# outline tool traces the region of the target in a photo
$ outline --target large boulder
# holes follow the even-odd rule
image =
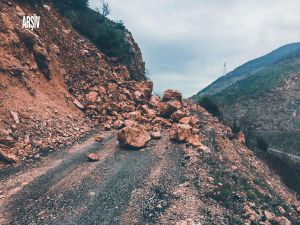
[[[124,128],[118,132],[118,140],[121,147],[131,148],[136,149],[146,147],[151,138],[147,131],[145,130],[143,126],[137,124],[135,125],[129,126]]]
[[[163,97],[163,101],[167,101],[174,100],[181,102],[182,100],[182,95],[180,91],[168,89],[168,90],[165,91]]]
[[[77,99],[74,99],[73,102],[75,105],[77,107],[82,110],[86,108],[82,105],[81,101],[80,103]]]
[[[169,118],[171,115],[173,113],[181,108],[182,108],[182,104],[178,101],[171,101],[167,102],[163,102],[159,103],[157,109],[159,113],[160,116],[165,118]]]
[[[175,125],[174,125],[170,132],[170,136],[171,140],[179,142],[188,142],[188,141],[191,136],[191,126],[186,124],[177,124]]]
[[[189,124],[191,121],[191,117],[184,117],[180,119],[179,122],[179,123],[184,124]]]
[[[135,112],[124,113],[124,118],[132,120],[139,121],[141,120],[142,116],[140,111],[133,111]]]

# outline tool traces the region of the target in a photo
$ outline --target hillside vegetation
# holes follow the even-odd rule
[[[88,0],[69,0],[65,1],[57,0],[51,0],[47,1],[41,0],[28,0],[31,4],[36,5],[46,3],[52,3],[59,13],[70,21],[71,25],[81,34],[86,37],[102,52],[107,56],[112,58],[112,61],[118,63],[127,65],[132,77],[139,80],[144,78],[145,72],[145,66],[138,66],[136,61],[142,61],[142,57],[140,55],[140,49],[134,41],[130,32],[127,30],[122,21],[112,21],[107,16],[102,13],[101,9],[96,11],[90,8],[89,7]]]
[[[300,55],[300,43],[292,43],[279,48],[266,55],[250,61],[237,68],[231,72],[221,77],[192,97],[196,100],[200,100],[202,96],[214,96],[231,101],[238,97],[247,97],[252,96],[254,97],[278,85],[282,77],[288,73],[300,71],[299,59]]]
[[[292,43],[279,48],[266,55],[250,61],[217,80],[191,98],[195,101],[203,105],[203,100],[209,100],[221,114],[220,118],[227,124],[231,126],[235,124],[245,132],[247,139],[248,146],[256,149],[258,140],[262,139],[272,148],[279,149],[285,152],[299,153],[299,127],[300,121],[299,114],[300,106],[299,102],[300,64],[300,43]]]

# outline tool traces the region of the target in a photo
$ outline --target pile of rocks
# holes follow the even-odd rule
[[[182,95],[179,91],[169,90],[171,89],[165,91],[162,100],[159,96],[153,95],[149,95],[152,91],[152,85],[149,81],[145,81],[142,83],[137,83],[138,87],[142,84],[143,88],[140,93],[141,96],[146,96],[146,98],[135,99],[138,101],[143,100],[142,104],[138,105],[135,111],[119,114],[114,122],[110,121],[104,126],[120,129],[118,136],[120,146],[124,147],[139,148],[146,147],[147,143],[152,139],[160,139],[162,130],[168,129],[170,138],[172,141],[189,144],[196,148],[201,146],[201,139],[199,133],[199,127],[200,121],[195,115],[191,116],[190,105],[183,102]]]

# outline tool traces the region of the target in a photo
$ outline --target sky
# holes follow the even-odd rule
[[[109,17],[113,20],[122,20],[127,28],[132,33],[142,52],[146,67],[154,84],[154,92],[160,93],[169,88],[179,90],[183,93],[184,97],[188,97],[196,93],[223,75],[224,62],[226,62],[226,71],[228,72],[248,61],[263,55],[281,46],[289,43],[300,42],[300,0],[253,0],[249,1],[243,0],[166,0],[107,0],[111,9],[111,13]],[[90,8],[100,7],[102,0],[90,0]]]

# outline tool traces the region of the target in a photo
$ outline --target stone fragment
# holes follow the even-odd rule
[[[13,111],[10,111],[11,115],[13,118],[16,124],[19,124],[20,122],[18,115],[19,114]]]
[[[94,153],[90,153],[92,154],[88,154],[86,155],[87,159],[91,162],[94,162],[99,161],[99,157]]]
[[[90,102],[96,102],[98,98],[98,93],[94,91],[92,91],[86,95],[86,100]]]
[[[156,132],[151,132],[150,135],[152,139],[157,140],[161,138],[162,136],[161,132],[159,131],[154,131]]]
[[[160,97],[156,95],[154,95],[150,97],[149,104],[153,107],[157,107],[158,105],[161,101]]]
[[[83,103],[81,103],[76,99],[74,99],[73,102],[75,105],[76,106],[80,109],[84,110],[82,109],[86,108],[81,104]]]
[[[94,138],[96,142],[102,142],[104,138],[103,135],[99,134],[94,137]]]

